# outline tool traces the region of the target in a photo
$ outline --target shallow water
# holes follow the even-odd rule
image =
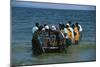
[[[71,62],[86,61],[91,61],[96,60],[96,54],[95,56],[96,50],[95,52],[96,41],[95,37],[96,37],[95,33],[96,29],[95,26],[96,22],[95,18],[96,16],[95,12],[97,11],[92,11],[70,10],[60,10],[44,9],[29,8],[17,7],[12,7],[12,14],[11,31],[11,61],[13,65],[23,65],[40,64],[57,63]],[[82,35],[82,40],[80,41],[80,45],[75,45],[71,46],[68,48],[66,54],[65,52],[59,53],[49,53],[41,55],[36,57],[37,56],[32,55],[31,45],[32,31],[31,33],[32,27],[33,27],[35,22],[39,22],[41,24],[48,23],[50,25],[58,25],[59,22],[63,22],[64,23],[70,20],[73,24],[76,20],[77,21],[82,25],[83,29]]]
[[[31,47],[25,47],[27,46],[23,47],[20,47],[17,49],[14,48],[13,50],[14,52],[12,55],[12,60],[13,62],[12,63],[16,65],[25,65],[36,64],[34,65],[39,64],[44,64],[59,63],[65,63],[66,62],[67,63],[72,62],[87,61],[95,61],[96,59],[96,53],[95,55],[96,52],[95,51],[96,47],[95,49],[95,44],[90,44],[92,45],[88,44],[82,44],[80,45],[73,45],[69,47],[66,51],[67,52],[55,53],[46,53],[45,55],[45,53],[39,56],[36,56],[32,55],[32,52]]]

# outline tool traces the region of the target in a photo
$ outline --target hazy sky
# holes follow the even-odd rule
[[[21,7],[26,7],[39,8],[45,8],[58,9],[67,9],[80,10],[95,10],[97,8],[94,6],[86,5],[82,6],[84,5],[79,5],[65,4],[58,4],[50,3],[46,3],[32,2],[17,2],[14,0],[12,0],[11,6],[12,4],[12,6]]]

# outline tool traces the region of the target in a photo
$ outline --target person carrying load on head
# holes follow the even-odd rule
[[[75,44],[78,44],[79,39],[80,35],[79,32],[79,28],[80,28],[77,23],[75,23],[74,30],[74,36],[75,34],[74,39]]]

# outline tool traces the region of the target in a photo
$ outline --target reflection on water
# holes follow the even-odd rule
[[[96,59],[95,52],[96,54],[95,49],[95,43],[93,44],[92,42],[91,44],[87,43],[86,44],[74,45],[70,46],[67,50],[66,48],[66,53],[65,51],[60,53],[49,53],[43,54],[39,56],[33,56],[31,50],[31,46],[25,46],[23,47],[19,46],[19,47],[15,49],[14,47],[13,50],[15,53],[11,54],[13,55],[13,60],[12,58],[13,62],[12,63],[16,65],[25,65],[29,64],[27,65],[32,64],[43,64],[56,63],[71,62],[86,61],[95,61]]]

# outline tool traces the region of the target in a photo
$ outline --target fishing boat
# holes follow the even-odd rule
[[[39,44],[35,44],[33,41],[32,45],[36,45],[38,51],[38,49],[39,49],[38,53],[40,51],[42,51],[42,53],[40,52],[41,54],[44,53],[51,53],[60,52],[64,51],[66,47],[65,46],[64,41],[62,38],[61,40],[60,33],[59,31],[54,31],[50,30],[52,31],[43,32],[41,33],[38,39],[39,41],[38,40]],[[36,50],[33,50],[33,52],[36,52]],[[38,48],[38,45],[40,45],[40,47]]]

